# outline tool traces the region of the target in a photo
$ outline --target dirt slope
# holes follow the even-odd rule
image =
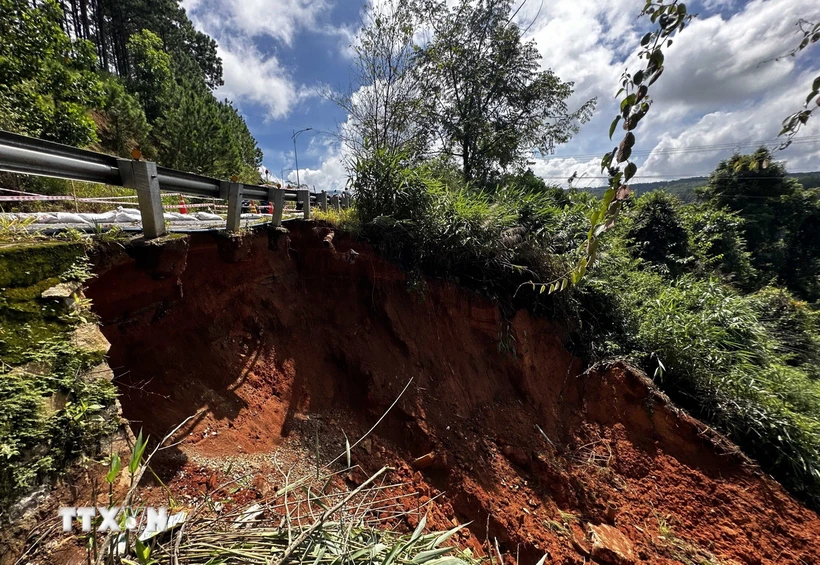
[[[336,234],[334,253],[311,224],[290,221],[290,233],[259,232],[237,243],[211,235],[198,235],[161,246],[146,246],[98,258],[100,275],[87,291],[103,321],[125,417],[159,437],[186,417],[195,415],[181,444],[163,462],[163,472],[173,491],[185,494],[214,479],[228,460],[249,466],[260,475],[253,487],[262,490],[275,479],[271,456],[278,451],[284,459],[309,464],[319,434],[322,458],[338,453],[344,441],[341,431],[355,438],[373,424],[412,379],[408,389],[368,441],[353,451],[354,459],[370,471],[386,463],[396,467],[395,478],[421,494],[415,504],[430,502],[432,528],[473,521],[461,542],[480,552],[483,541],[497,537],[501,551],[533,564],[547,551],[550,563],[630,563],[820,563],[820,520],[754,467],[730,443],[675,408],[639,372],[619,364],[587,370],[565,350],[560,326],[519,313],[510,321],[512,333],[501,331],[507,324],[494,304],[446,283],[431,282],[423,294],[409,293],[403,272],[380,259],[363,244]]]

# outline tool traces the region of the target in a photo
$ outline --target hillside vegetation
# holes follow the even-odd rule
[[[0,0],[0,129],[81,147],[86,147],[126,157],[135,149],[162,165],[221,178],[237,175],[245,182],[257,182],[262,155],[245,122],[230,101],[216,99],[212,91],[222,83],[222,65],[213,39],[195,29],[177,0],[78,0],[58,1]],[[51,182],[44,188],[57,192],[63,184]],[[27,179],[28,184],[42,181]]]

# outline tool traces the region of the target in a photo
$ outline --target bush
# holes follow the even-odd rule
[[[691,261],[691,254],[689,246],[689,236],[679,212],[680,200],[659,190],[646,194],[638,199],[631,215],[633,219],[626,235],[631,243],[631,252],[636,256],[674,276],[681,275]]]
[[[690,235],[690,247],[698,259],[704,271],[708,273],[715,273],[728,282],[732,282],[745,290],[752,290],[758,275],[751,262],[743,236],[743,220],[734,213],[714,208],[708,205],[689,205],[682,208],[683,221]]]
[[[586,202],[579,203],[577,209],[561,208],[552,193],[506,186],[490,191],[483,191],[459,184],[450,187],[438,178],[440,165],[409,165],[400,157],[377,152],[372,158],[358,160],[351,188],[356,192],[356,208],[363,235],[372,241],[385,253],[413,271],[420,271],[437,276],[457,277],[470,286],[507,295],[522,283],[549,279],[566,266],[559,255],[575,248],[586,230],[584,217]]]

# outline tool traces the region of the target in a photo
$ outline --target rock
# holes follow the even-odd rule
[[[59,391],[43,398],[43,404],[47,417],[65,408],[67,401],[67,396],[63,393]]]
[[[369,455],[372,453],[372,441],[370,438],[366,438],[361,442],[361,446],[364,451]]]
[[[44,299],[52,299],[61,302],[64,307],[69,308],[76,302],[75,296],[81,295],[82,283],[78,282],[64,282],[51,287],[44,291],[40,296]]]
[[[104,379],[110,381],[114,380],[114,373],[106,361],[102,361],[101,363],[89,369],[82,376],[87,380]]]
[[[592,542],[591,555],[594,560],[607,565],[630,565],[636,562],[636,555],[632,543],[624,534],[614,527],[604,524],[596,526],[589,524],[588,531]]]
[[[518,466],[524,468],[528,467],[530,463],[530,456],[523,448],[509,445],[504,445],[501,449],[502,453],[513,463]]]
[[[415,459],[412,464],[414,468],[419,469],[424,469],[430,466],[434,461],[436,457],[435,452],[430,452]]]
[[[88,323],[77,327],[72,334],[71,339],[71,344],[78,349],[92,355],[104,356],[109,350],[111,345],[102,333],[97,325],[93,323]]]

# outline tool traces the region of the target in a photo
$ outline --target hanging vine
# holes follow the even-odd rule
[[[600,238],[602,234],[613,227],[623,204],[629,197],[631,193],[628,183],[636,174],[638,167],[630,158],[636,139],[634,131],[650,109],[653,100],[649,97],[649,89],[661,76],[664,70],[664,50],[672,46],[672,37],[681,31],[691,20],[693,15],[689,14],[685,4],[676,0],[647,0],[640,16],[647,16],[658,27],[642,36],[638,58],[645,62],[644,67],[632,73],[625,70],[621,77],[621,87],[616,96],[620,101],[620,112],[613,120],[609,129],[609,136],[611,140],[620,124],[625,133],[619,145],[603,156],[600,169],[608,171],[609,178],[608,187],[598,208],[591,215],[588,236],[579,249],[580,260],[570,272],[549,283],[532,283],[534,287],[540,287],[540,292],[554,292],[563,290],[570,284],[578,284],[597,257]]]
[[[811,91],[805,100],[802,110],[796,112],[787,117],[782,123],[783,127],[778,136],[787,136],[779,148],[784,149],[790,145],[793,138],[798,132],[802,126],[806,124],[814,111],[820,107],[820,75],[813,80]],[[800,44],[786,55],[793,57],[812,44],[820,41],[820,23],[815,23],[800,19],[798,23],[802,36]]]

